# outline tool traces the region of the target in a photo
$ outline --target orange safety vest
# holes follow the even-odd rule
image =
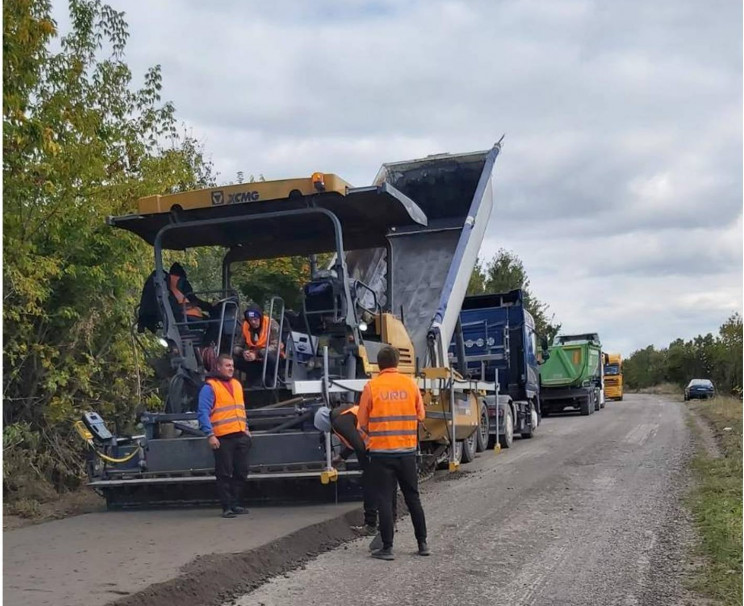
[[[264,315],[262,321],[261,327],[256,341],[253,340],[253,332],[248,321],[244,319],[242,326],[242,333],[245,339],[247,348],[255,350],[261,350],[265,348],[268,342],[271,325],[271,319],[266,315]],[[284,358],[284,348],[282,343],[279,343],[279,351],[280,357]]]
[[[205,382],[212,387],[216,399],[210,414],[210,421],[213,429],[214,435],[218,437],[233,433],[245,432],[247,428],[243,389],[239,381],[235,379],[230,380],[232,392],[225,386],[225,382],[215,378],[209,378]]]
[[[410,378],[395,372],[383,372],[368,382],[371,398],[371,403],[367,429],[368,433],[367,444],[369,451],[390,454],[405,454],[417,451],[418,421],[416,406],[418,387]]]
[[[177,274],[169,274],[169,287],[171,292],[179,305],[185,306],[185,312],[187,316],[202,318],[202,314],[199,307],[189,302],[185,296],[178,288],[178,282],[180,278]]]
[[[253,332],[248,321],[244,320],[242,327],[242,332],[246,342],[247,347],[254,349],[261,349],[265,348],[268,340],[271,322],[268,316],[264,314],[260,330],[256,341],[253,340]]]
[[[358,420],[358,411],[359,407],[358,405],[354,405],[345,410],[338,415],[353,414],[357,420],[356,425],[357,431],[361,434],[362,440],[366,442],[367,437],[364,431],[359,427]],[[339,433],[334,429],[334,433],[345,446],[350,449],[354,451],[354,447]]]

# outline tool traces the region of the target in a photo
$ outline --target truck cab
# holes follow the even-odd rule
[[[465,298],[460,316],[462,343],[462,353],[458,355],[458,335],[450,346],[450,353],[460,373],[475,379],[498,383],[499,395],[485,397],[488,409],[491,446],[498,440],[502,447],[510,448],[514,434],[519,434],[524,438],[531,438],[540,422],[539,341],[536,331],[534,319],[524,306],[522,289],[517,289],[510,292],[471,296]],[[464,364],[460,360],[461,354]]]
[[[618,353],[605,353],[606,359],[604,366],[604,388],[606,398],[623,401],[623,385],[622,362],[622,356]]]

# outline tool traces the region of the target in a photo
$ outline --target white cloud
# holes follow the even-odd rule
[[[742,305],[742,5],[730,2],[597,2],[570,0],[547,2],[365,1],[186,2],[179,0],[111,2],[127,12],[131,34],[127,58],[136,75],[155,62],[163,65],[164,98],[174,101],[180,119],[203,141],[223,179],[233,179],[237,171],[278,179],[319,170],[336,173],[358,186],[370,183],[381,163],[438,153],[485,149],[506,132],[505,148],[496,165],[496,204],[483,252],[488,257],[503,245],[523,258],[535,292],[571,330],[597,330],[623,351],[715,330],[728,314]]]

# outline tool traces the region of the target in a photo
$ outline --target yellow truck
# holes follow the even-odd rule
[[[618,353],[607,353],[604,369],[604,382],[605,398],[623,401],[622,356]]]

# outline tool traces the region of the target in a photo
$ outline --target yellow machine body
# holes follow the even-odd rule
[[[342,195],[346,194],[351,185],[337,175],[316,173],[313,177],[292,179],[253,182],[202,189],[172,194],[147,196],[138,200],[138,214],[152,214],[168,212],[172,210],[189,210],[255,202],[286,199],[296,196],[309,196],[317,193],[333,191]]]
[[[451,401],[450,390],[426,387],[422,393],[427,415],[419,430],[419,440],[426,442],[450,443]],[[411,340],[402,322],[390,313],[377,314],[374,320],[374,333],[382,342],[396,347],[400,353],[399,372],[415,378],[416,366]],[[471,436],[479,425],[479,403],[473,393],[455,392],[455,440],[463,440]],[[441,379],[443,384],[451,378],[459,378],[448,368],[425,368],[420,371],[424,378],[430,380]],[[379,374],[379,366],[369,361],[366,349],[363,345],[359,351],[365,373],[370,377]]]

